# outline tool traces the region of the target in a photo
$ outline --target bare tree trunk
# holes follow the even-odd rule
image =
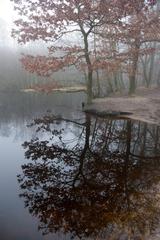
[[[130,95],[135,93],[136,87],[136,78],[137,66],[139,57],[139,53],[140,45],[139,40],[135,40],[133,48],[132,64],[131,67],[132,67],[131,72],[129,78],[129,93]]]
[[[155,55],[155,51],[151,56],[150,63],[149,74],[147,87],[149,87],[152,82],[153,73],[154,65]],[[156,48],[156,42],[154,42],[153,48]]]
[[[87,81],[88,79],[87,86],[87,102],[89,105],[92,101],[93,96],[92,91],[93,74],[93,72],[90,58],[88,46],[88,37],[86,33],[84,31],[83,33],[84,39],[85,55],[86,62],[87,64],[88,77]]]
[[[87,82],[87,103],[90,104],[91,104],[93,96],[92,90],[93,74],[92,66],[90,57],[89,48],[88,36],[90,31],[86,32],[85,31],[84,26],[83,28],[83,23],[81,22],[79,22],[79,26],[81,30],[82,36],[83,34],[84,49],[85,59],[87,66],[87,79],[88,77]]]
[[[100,96],[100,81],[99,72],[97,68],[96,73],[97,87],[97,94],[99,98]]]
[[[99,98],[100,94],[100,83],[99,72],[97,68],[96,73],[97,87],[97,95]],[[96,42],[96,38],[94,33],[94,50],[95,60],[97,60],[97,55]]]
[[[160,69],[158,72],[157,79],[157,84],[159,88],[160,86]]]
[[[142,84],[146,86],[148,85],[148,80],[149,82],[147,72],[148,67],[149,59],[146,55],[145,58],[142,56],[141,61],[143,72],[143,77]]]
[[[93,75],[92,70],[89,70],[88,68],[88,76],[87,91],[87,102],[89,105],[92,101],[93,96],[92,91],[92,85]]]

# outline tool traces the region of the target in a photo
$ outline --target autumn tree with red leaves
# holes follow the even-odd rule
[[[138,57],[140,46],[140,37],[144,36],[144,19],[146,20],[146,14],[153,5],[155,5],[156,1],[150,0],[147,1],[143,0],[130,1],[126,0],[115,0],[113,1],[107,0],[37,0],[12,0],[19,17],[15,22],[16,25],[12,33],[14,37],[16,37],[20,43],[26,43],[30,41],[42,40],[50,44],[48,56],[41,56],[23,55],[21,61],[26,70],[30,71],[32,73],[36,73],[41,76],[50,76],[55,72],[69,66],[74,65],[79,69],[84,69],[87,73],[87,83],[88,103],[90,103],[92,99],[92,92],[93,72],[99,69],[104,69],[111,65],[111,69],[116,68],[124,58],[116,58],[114,53],[114,60],[108,53],[99,47],[95,58],[95,53],[92,41],[95,35],[107,38],[107,35],[100,34],[98,30],[106,26],[110,29],[110,33],[114,39],[118,44],[130,41],[131,45],[131,54],[130,52],[132,67],[130,77],[131,89],[135,90],[135,75],[137,68]],[[73,43],[65,47],[61,40],[65,38],[72,40],[73,37]],[[152,28],[156,18],[151,14],[152,18],[147,19],[148,22],[146,30],[150,24]],[[78,45],[74,39],[75,34],[83,41]],[[131,18],[132,24],[128,24],[125,19]]]
[[[92,47],[90,41],[95,32],[95,28],[99,27],[105,24],[109,24],[111,26],[118,23],[122,16],[122,12],[118,9],[117,1],[99,0],[98,1],[92,0],[60,0],[62,1],[54,0],[13,0],[15,8],[19,17],[17,21],[15,21],[16,26],[13,32],[13,36],[17,38],[20,43],[26,43],[30,41],[43,40],[48,43],[51,42],[53,46],[49,48],[49,56],[30,56],[32,55],[23,56],[22,61],[23,64],[26,69],[31,72],[43,76],[49,76],[54,72],[74,64],[80,68],[85,65],[87,72],[87,82],[88,102],[91,102],[92,96],[93,65],[96,66]],[[74,43],[67,48],[62,45],[60,40],[65,37],[72,38],[75,32],[82,40],[82,44],[77,46],[73,40]],[[57,51],[61,52],[59,57],[55,56]],[[105,64],[103,60],[103,68]],[[59,45],[55,41],[59,43],[60,46],[56,46]]]

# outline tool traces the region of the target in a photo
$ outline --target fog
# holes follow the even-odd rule
[[[45,83],[53,80],[53,77],[49,78],[43,78],[36,76],[38,75],[31,74],[26,71],[23,69],[20,60],[22,52],[23,53],[41,54],[46,53],[46,48],[42,47],[42,43],[41,42],[37,43],[32,43],[25,45],[27,46],[17,44],[16,40],[15,40],[11,38],[9,28],[7,28],[7,24],[4,20],[0,19],[0,32],[2,32],[0,39],[0,57],[1,55],[0,62],[0,91],[15,91],[30,87],[32,85],[38,83]],[[56,79],[56,81],[59,81],[64,84],[68,85],[68,81],[70,81],[70,84],[74,84],[74,80],[84,82],[84,78],[82,75],[81,77],[77,75],[77,71],[73,68],[71,70],[70,68],[70,73],[67,73],[63,71],[56,74],[55,75],[54,79]],[[75,75],[76,73],[76,77],[75,79]]]

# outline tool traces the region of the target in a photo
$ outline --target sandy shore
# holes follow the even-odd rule
[[[91,109],[95,109],[100,112],[107,111],[112,112],[110,111],[125,112],[129,112],[133,114],[131,115],[126,116],[127,118],[139,120],[147,122],[154,124],[160,125],[160,88],[154,88],[148,89],[144,88],[140,88],[139,90],[138,88],[136,95],[129,97],[127,95],[119,96],[118,95],[110,97],[98,99],[93,99],[93,103],[90,107]]]
[[[28,93],[29,92],[42,92],[46,93],[59,92],[63,92],[61,93],[66,92],[70,93],[75,92],[86,92],[86,87],[84,86],[75,86],[71,87],[62,87],[56,88],[50,89],[52,88],[44,88],[46,87],[33,88],[23,89],[20,91]]]

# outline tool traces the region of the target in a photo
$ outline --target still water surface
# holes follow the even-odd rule
[[[147,237],[158,231],[160,215],[160,196],[159,192],[160,172],[160,127],[145,123],[114,119],[103,119],[83,114],[81,110],[81,103],[86,97],[82,94],[41,95],[22,94],[0,95],[0,200],[0,240],[12,240],[71,239],[115,239],[119,240],[124,239],[142,239],[140,237]]]

